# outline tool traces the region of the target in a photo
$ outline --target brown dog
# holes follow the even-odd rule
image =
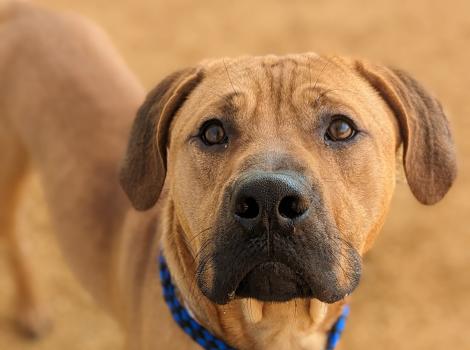
[[[395,186],[397,150],[403,144],[403,160],[408,184],[418,200],[431,205],[443,197],[455,179],[456,169],[454,150],[448,123],[438,102],[406,73],[364,61],[311,54],[215,60],[169,75],[150,93],[136,115],[120,176],[121,184],[135,208],[144,212],[134,211],[121,190],[116,178],[133,116],[143,97],[143,90],[101,33],[88,23],[72,15],[57,15],[19,3],[3,8],[0,32],[0,107],[1,153],[0,211],[2,227],[12,242],[20,297],[20,317],[28,328],[38,331],[41,315],[32,284],[26,257],[21,252],[21,240],[15,234],[13,216],[22,180],[30,162],[39,170],[60,245],[73,270],[100,303],[116,316],[127,332],[129,349],[198,349],[198,345],[180,331],[163,300],[156,261],[162,249],[181,300],[201,324],[237,349],[324,349],[327,332],[339,315],[346,298],[357,286],[361,272],[361,256],[371,247],[383,224]]]

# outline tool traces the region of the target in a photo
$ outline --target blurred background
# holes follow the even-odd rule
[[[455,135],[460,169],[458,180],[448,196],[436,206],[424,207],[413,198],[403,180],[399,183],[388,221],[372,252],[366,257],[363,281],[353,297],[352,312],[342,344],[343,350],[386,349],[470,349],[470,225],[466,220],[470,214],[470,73],[470,4],[469,0],[451,1],[414,0],[410,1],[361,0],[357,1],[303,0],[265,1],[157,0],[83,0],[74,2],[65,0],[34,0],[47,8],[77,12],[92,19],[105,29],[130,66],[146,87],[150,88],[168,73],[210,57],[273,53],[278,54],[311,51],[359,56],[400,67],[408,71],[438,96],[450,116]],[[77,283],[66,267],[54,240],[38,180],[32,175],[19,217],[20,227],[30,238],[40,286],[53,314],[55,325],[53,333],[38,342],[20,338],[11,324],[13,287],[6,258],[6,247],[0,236],[0,349],[49,350],[114,350],[123,348],[123,338],[114,322],[106,316]]]

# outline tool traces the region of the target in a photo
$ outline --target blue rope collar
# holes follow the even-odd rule
[[[218,338],[200,324],[191,316],[187,310],[179,301],[176,295],[175,287],[172,282],[170,273],[166,262],[162,254],[160,254],[159,261],[160,278],[163,291],[164,299],[168,306],[175,321],[182,329],[186,333],[205,350],[237,350],[227,344],[222,340]],[[342,313],[330,331],[328,337],[327,345],[325,350],[333,350],[337,345],[345,327],[347,317],[349,314],[349,308],[346,304]]]

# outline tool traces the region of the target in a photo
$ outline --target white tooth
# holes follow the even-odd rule
[[[263,317],[263,302],[261,302],[257,300],[249,298],[245,298],[241,300],[241,305],[244,318],[250,323],[257,323],[261,321]]]
[[[312,322],[313,326],[318,326],[325,319],[327,311],[327,305],[317,299],[311,299],[310,302],[310,315]]]

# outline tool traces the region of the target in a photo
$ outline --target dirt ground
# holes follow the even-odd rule
[[[343,342],[343,350],[368,349],[470,349],[470,226],[466,220],[470,214],[470,75],[467,70],[470,59],[470,2],[466,0],[454,1],[389,1],[367,0],[345,2],[321,0],[291,1],[243,0],[228,2],[204,0],[190,1],[139,0],[135,1],[101,0],[39,0],[50,8],[75,11],[91,18],[104,27],[129,64],[148,88],[172,70],[187,66],[207,57],[312,51],[356,55],[398,66],[410,72],[438,95],[450,115],[457,144],[460,170],[457,182],[445,200],[433,207],[422,207],[411,195],[404,181],[400,181],[388,221],[372,252],[366,257],[364,277],[353,299],[351,316]],[[91,350],[122,349],[123,339],[116,324],[99,309],[73,278],[65,265],[54,241],[38,182],[33,175],[27,190],[19,217],[20,229],[28,233],[42,291],[54,316],[55,326],[53,333],[39,341],[27,341],[18,336],[11,322],[13,289],[6,258],[6,248],[0,237],[0,349],[17,350]]]

